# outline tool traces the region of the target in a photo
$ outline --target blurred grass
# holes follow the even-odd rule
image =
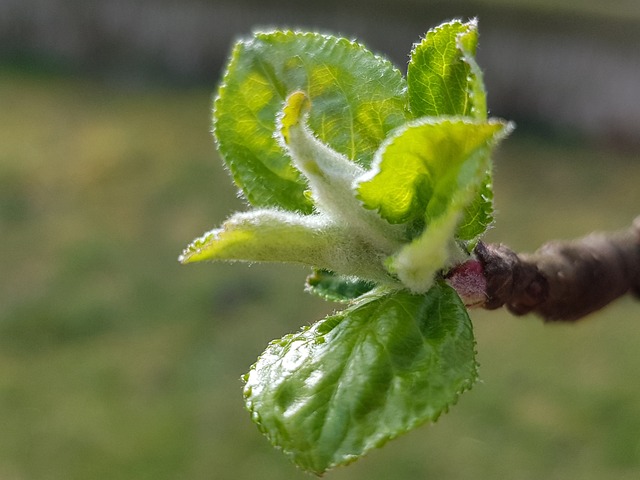
[[[239,378],[269,341],[323,316],[333,307],[300,292],[305,271],[299,268],[232,265],[179,266],[175,258],[186,243],[242,205],[217,157],[209,134],[210,91],[116,89],[97,82],[3,72],[0,76],[0,242],[0,479],[309,479],[267,444],[243,410]],[[640,356],[639,304],[625,299],[578,325],[543,325],[534,318],[514,318],[503,312],[473,312],[483,382],[463,396],[459,404],[435,425],[418,429],[349,467],[327,475],[336,479],[442,479],[637,478],[640,467]],[[640,162],[637,154],[616,154],[584,144],[517,132],[496,158],[497,225],[488,239],[505,242],[517,249],[529,251],[548,239],[576,237],[593,229],[621,229],[640,211]]]

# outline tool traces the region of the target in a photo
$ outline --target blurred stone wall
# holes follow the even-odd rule
[[[159,79],[215,86],[231,44],[237,36],[246,34],[256,27],[285,26],[331,31],[360,39],[377,51],[387,54],[400,65],[405,63],[411,46],[428,28],[446,19],[479,16],[481,37],[479,60],[485,72],[492,113],[510,118],[536,121],[586,134],[617,146],[640,148],[640,15],[630,18],[591,16],[566,13],[560,15],[532,10],[492,8],[476,2],[400,0],[391,1],[357,0],[325,0],[321,2],[233,0],[0,0],[0,68],[17,58],[43,60],[65,66],[74,71],[92,72],[121,81],[145,81]]]

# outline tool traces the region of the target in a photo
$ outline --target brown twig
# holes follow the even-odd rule
[[[496,309],[505,306],[516,315],[534,313],[549,321],[574,321],[602,308],[614,300],[628,293],[640,298],[640,216],[627,230],[613,233],[594,233],[578,240],[549,242],[532,254],[517,254],[503,244],[487,244],[479,243],[475,250],[481,268],[454,269],[448,276],[449,282],[460,291],[457,285],[466,284],[457,275],[480,270],[485,282],[483,302],[473,301],[474,305],[489,309]]]

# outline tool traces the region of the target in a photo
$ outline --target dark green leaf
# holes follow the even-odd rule
[[[309,275],[306,280],[306,290],[330,301],[341,302],[349,302],[372,290],[375,286],[374,283],[357,278],[340,276],[332,272],[324,270],[316,270],[313,274]]]
[[[327,318],[300,332],[272,342],[246,376],[245,399],[253,419],[274,445],[280,448],[302,468],[319,474],[334,466],[351,462],[375,447],[423,423],[436,420],[476,379],[475,349],[472,329],[466,310],[456,293],[444,283],[437,283],[426,295],[413,295],[405,291],[396,291],[382,296],[365,298],[351,308]]]

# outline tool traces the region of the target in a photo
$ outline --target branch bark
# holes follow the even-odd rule
[[[594,233],[577,240],[548,242],[533,254],[517,254],[505,245],[479,243],[475,250],[477,260],[472,260],[448,273],[447,278],[469,306],[495,309],[504,306],[515,315],[537,314],[547,321],[575,321],[602,308],[623,295],[630,293],[640,299],[640,217],[637,217],[631,226],[624,231],[609,233]]]

